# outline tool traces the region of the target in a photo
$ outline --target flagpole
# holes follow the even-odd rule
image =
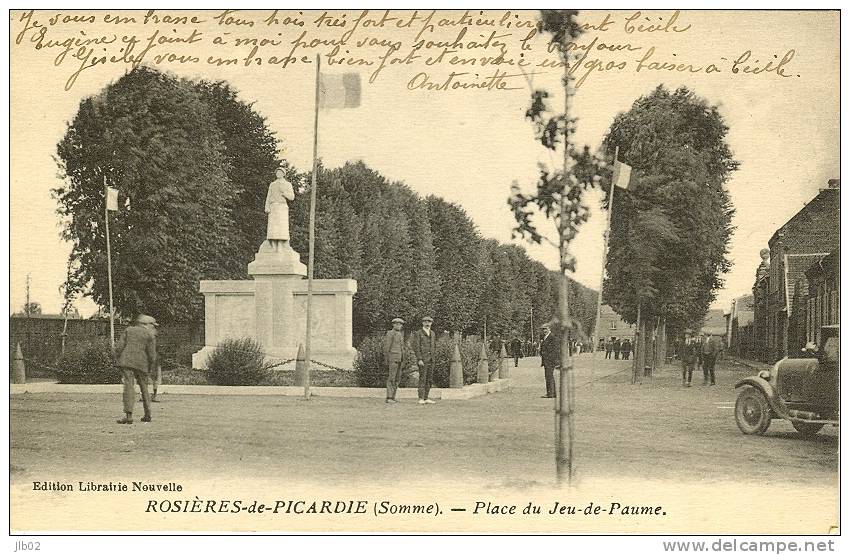
[[[607,262],[607,256],[609,240],[611,218],[614,205],[615,180],[612,175],[609,198],[609,205],[606,217],[606,225],[604,235],[603,253],[602,266],[600,274],[599,288],[597,302],[596,317],[594,325],[593,346],[593,363],[591,366],[591,380],[595,371],[596,359],[598,347],[598,342],[599,326],[601,317],[602,295],[604,284],[604,279]],[[618,163],[619,146],[615,146],[615,152],[614,163]]]
[[[113,350],[115,345],[115,340],[113,294],[111,263],[111,245],[109,229],[109,219],[108,215],[109,211],[108,204],[109,193],[106,177],[104,173],[103,177],[104,189],[104,201],[105,227],[106,237],[107,259],[108,282],[109,304],[110,336],[110,343]]]
[[[312,301],[314,266],[315,218],[317,195],[317,173],[318,159],[317,155],[318,139],[318,121],[320,94],[320,56],[316,54],[315,106],[314,118],[313,164],[309,219],[309,244],[308,267],[308,279],[306,311],[305,366],[304,399],[310,399],[311,361]]]

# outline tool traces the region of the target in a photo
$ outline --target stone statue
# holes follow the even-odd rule
[[[770,250],[767,248],[763,248],[760,252],[761,262],[757,268],[756,279],[759,280],[763,277],[769,272],[770,266]]]
[[[292,185],[285,177],[282,169],[277,169],[276,178],[269,186],[265,206],[265,211],[268,215],[267,239],[274,251],[279,251],[290,240],[288,201],[294,200],[294,191]]]

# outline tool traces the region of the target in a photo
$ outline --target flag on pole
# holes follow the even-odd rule
[[[612,179],[615,186],[628,190],[630,190],[635,186],[635,181],[632,175],[632,167],[626,164],[615,160]]]
[[[107,186],[106,191],[106,206],[107,210],[118,211],[118,190],[114,188]]]
[[[358,73],[332,74],[321,73],[320,78],[320,82],[319,86],[320,98],[319,105],[320,109],[349,108],[355,108],[360,105],[361,89],[360,77]]]

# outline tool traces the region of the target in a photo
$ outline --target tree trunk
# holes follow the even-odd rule
[[[632,384],[638,383],[639,372],[642,372],[642,368],[640,358],[642,350],[641,315],[641,303],[639,302],[638,306],[637,319],[634,336],[634,342],[633,373]]]
[[[639,336],[638,341],[640,346],[637,364],[637,381],[641,384],[647,360],[647,347],[649,343],[647,340],[647,331],[646,318],[642,317],[639,323],[639,331],[638,329]]]
[[[567,327],[569,320],[569,303],[568,299],[569,281],[566,273],[562,270],[559,300],[561,327],[561,366],[559,375],[556,416],[556,425],[558,440],[556,454],[556,471],[557,479],[560,484],[569,483],[572,475],[572,445],[573,435],[572,412],[573,403],[572,394],[572,358],[570,354],[570,334]]]
[[[662,317],[660,320],[660,324],[658,333],[657,352],[656,358],[658,362],[662,367],[666,364],[667,358],[667,345],[666,322],[666,318]]]

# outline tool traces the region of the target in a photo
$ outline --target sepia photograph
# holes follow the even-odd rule
[[[651,551],[835,551],[840,530],[840,10],[542,9],[317,9],[9,9],[9,521],[12,551],[37,550],[27,536],[58,534],[413,534],[687,536],[681,543],[656,541]]]

